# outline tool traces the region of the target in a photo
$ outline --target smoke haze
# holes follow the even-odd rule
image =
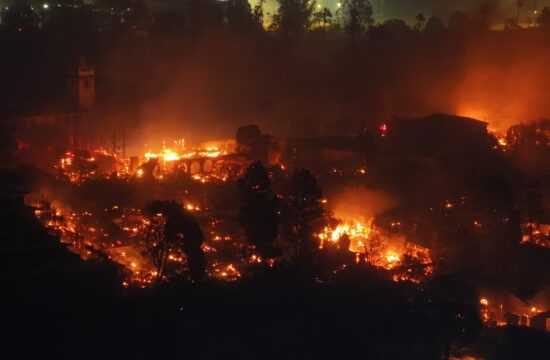
[[[403,32],[399,29],[376,33],[351,56],[344,47],[328,40],[324,43],[315,38],[287,48],[276,42],[261,43],[227,33],[213,32],[205,35],[183,55],[174,59],[165,59],[153,54],[149,62],[155,64],[140,74],[140,81],[159,84],[160,91],[141,104],[139,117],[140,127],[134,134],[135,146],[149,144],[152,139],[169,141],[184,138],[189,142],[233,137],[239,125],[256,123],[265,131],[278,136],[317,135],[321,133],[355,133],[367,123],[379,121],[394,116],[420,116],[440,112],[469,116],[488,121],[492,128],[504,132],[511,125],[550,116],[550,105],[544,96],[550,75],[545,69],[550,61],[550,48],[542,33],[534,32],[485,32],[463,39],[449,33],[433,40],[426,34],[422,37],[409,30]]]

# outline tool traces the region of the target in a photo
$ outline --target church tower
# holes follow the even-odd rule
[[[95,73],[92,67],[89,66],[84,56],[80,56],[77,66],[69,71],[68,78],[68,91],[71,101],[85,111],[90,111],[94,109],[95,105]]]

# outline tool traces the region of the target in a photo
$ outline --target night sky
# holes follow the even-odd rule
[[[445,18],[453,11],[457,9],[471,13],[479,13],[480,11],[488,14],[495,23],[499,23],[510,17],[515,17],[517,0],[371,0],[374,10],[374,17],[377,22],[398,18],[406,20],[410,23],[414,23],[415,16],[419,13],[422,13],[428,17],[435,15]],[[535,9],[540,9],[546,6],[550,6],[550,0],[526,0],[520,12],[520,17],[522,21],[534,16],[532,14]],[[176,7],[186,0],[146,0],[150,5],[162,7]],[[328,7],[334,14],[338,7],[338,0],[317,0],[317,7]],[[270,15],[276,12],[277,4],[277,0],[267,0],[264,6],[267,21]],[[14,0],[0,0],[0,6],[6,6],[14,2]],[[36,4],[47,3],[48,0],[29,1]],[[258,0],[249,0],[252,5],[256,4]],[[93,0],[84,0],[90,4]],[[48,1],[53,3],[56,1]]]
[[[374,8],[374,12],[375,20],[382,21],[392,18],[401,18],[413,23],[416,15],[421,12],[428,16],[436,15],[446,17],[451,12],[457,9],[474,13],[478,12],[483,8],[487,9],[492,15],[493,20],[498,22],[516,15],[516,0],[370,0]],[[521,13],[521,17],[528,17],[530,12],[534,10],[535,6],[540,9],[545,6],[550,6],[550,0],[526,0]],[[337,8],[338,0],[318,0],[317,4],[328,8],[334,12]],[[276,8],[276,0],[268,0],[265,8],[267,12],[273,13]],[[257,0],[251,0],[251,4],[255,4]]]

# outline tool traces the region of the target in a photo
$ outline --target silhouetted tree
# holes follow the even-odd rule
[[[448,27],[450,32],[461,37],[473,35],[482,31],[487,30],[488,26],[487,20],[483,18],[479,19],[475,19],[465,13],[461,11],[454,11],[450,16],[448,22]]]
[[[275,253],[273,244],[278,235],[278,222],[277,205],[276,200],[271,191],[270,187],[271,183],[268,172],[261,162],[255,162],[247,169],[243,178],[238,181],[241,200],[240,217],[241,222],[245,229],[248,242],[258,250],[262,257],[266,258],[273,257]]]
[[[371,3],[367,0],[343,0],[341,4],[343,6],[337,11],[342,20],[344,29],[350,34],[352,43],[354,43],[358,35],[365,31],[367,27],[373,23],[373,11]]]
[[[227,2],[226,13],[227,20],[230,26],[237,29],[245,31],[249,31],[258,28],[258,20],[255,18],[248,0],[230,0]]]
[[[424,27],[426,20],[424,14],[420,13],[418,15],[417,13],[415,20],[416,18],[415,30],[420,31]]]
[[[286,38],[295,37],[300,35],[310,27],[312,15],[314,10],[315,2],[310,0],[277,0],[278,4],[278,9],[277,14],[273,15],[272,20],[272,27],[279,32]]]
[[[159,279],[166,274],[169,255],[177,252],[181,250],[185,253],[191,278],[196,281],[204,277],[206,264],[205,260],[204,253],[201,247],[204,237],[197,222],[192,215],[185,211],[182,205],[172,201],[155,201],[150,203],[146,207],[146,212],[153,217],[154,221],[146,240],[146,244],[148,252],[152,256],[154,264],[157,269],[157,275]]]
[[[322,191],[318,186],[316,178],[307,170],[296,170],[290,179],[285,189],[282,225],[282,230],[286,240],[290,243],[294,253],[301,261],[307,261],[311,260],[313,253],[318,249],[318,242],[315,234],[319,234],[324,226],[324,209],[322,203]]]
[[[314,26],[323,30],[324,31],[325,30],[331,25],[332,21],[332,14],[330,10],[328,8],[324,7],[324,8],[318,11],[313,14],[313,20]]]
[[[214,28],[222,23],[223,17],[223,11],[220,3],[214,0],[190,0],[187,5],[187,24],[193,29],[197,30]]]
[[[428,19],[424,28],[424,34],[425,34],[431,37],[435,37],[439,36],[445,32],[446,30],[445,25],[442,19],[438,17],[434,16]]]
[[[401,38],[405,36],[411,32],[411,28],[407,24],[405,21],[398,19],[391,19],[384,22],[383,27],[388,30],[393,36],[397,38]]]
[[[168,262],[168,258],[171,253],[173,254],[179,246],[179,242],[171,243],[171,240],[178,240],[176,239],[170,239],[165,237],[164,232],[164,220],[162,216],[155,214],[153,218],[149,219],[150,223],[146,233],[145,242],[146,252],[150,257],[155,268],[157,281],[165,275]]]
[[[455,11],[449,16],[448,25],[449,29],[454,32],[461,32],[459,33],[465,32],[471,29],[472,23],[472,19],[465,13],[461,11]]]
[[[258,0],[257,4],[253,7],[252,14],[253,18],[260,27],[263,28],[264,18],[264,10],[263,5],[264,7],[265,0]]]
[[[546,7],[544,7],[541,11],[541,12],[537,20],[537,24],[541,27],[546,28],[550,28],[550,8]]]
[[[425,279],[426,275],[426,268],[433,264],[423,264],[418,258],[413,256],[410,254],[405,254],[401,257],[399,266],[392,272],[399,278],[404,278],[409,279],[415,281],[421,281]]]

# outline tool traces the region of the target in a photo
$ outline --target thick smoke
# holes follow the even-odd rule
[[[545,89],[550,82],[550,74],[544,69],[550,61],[550,48],[542,43],[540,38],[541,34],[535,33],[518,34],[504,32],[476,40],[469,44],[464,56],[463,77],[456,87],[456,112],[488,121],[493,127],[502,130],[515,123],[532,121],[540,117],[548,117],[550,113],[550,105],[545,98]]]
[[[493,128],[504,131],[511,125],[550,116],[550,104],[545,99],[546,86],[550,81],[546,67],[550,60],[550,49],[542,32],[525,30],[521,32],[506,31],[486,32],[464,39],[447,33],[435,39],[426,34],[420,36],[409,30],[391,29],[389,33],[374,34],[350,55],[340,42],[318,39],[305,40],[286,47],[276,41],[251,39],[220,32],[209,33],[193,44],[188,44],[184,54],[169,60],[162,55],[149,55],[151,66],[142,76],[144,82],[157,84],[159,89],[153,97],[141,103],[139,131],[134,132],[133,144],[138,147],[163,140],[169,141],[183,138],[191,142],[234,137],[237,126],[256,122],[264,131],[278,136],[317,135],[323,133],[352,133],[360,131],[368,122],[375,122],[394,116],[422,116],[437,112],[465,115],[488,121]]]
[[[396,199],[387,193],[380,191],[372,190],[362,186],[348,187],[337,192],[336,196],[331,197],[330,202],[330,206],[333,213],[336,218],[350,221],[357,220],[367,223],[370,219],[377,216],[390,209],[397,204]]]

